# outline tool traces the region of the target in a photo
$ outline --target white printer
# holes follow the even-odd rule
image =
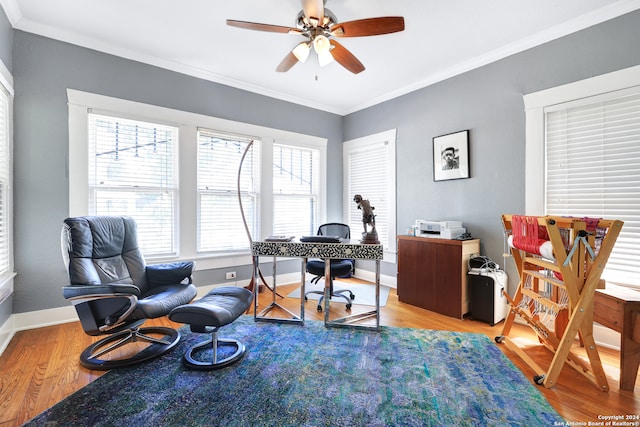
[[[449,239],[453,239],[466,232],[466,229],[462,227],[462,223],[458,221],[440,221],[416,220],[414,227],[416,236]]]

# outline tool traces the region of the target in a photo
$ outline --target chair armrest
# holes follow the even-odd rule
[[[116,283],[114,284],[92,285],[79,285],[63,286],[63,295],[65,299],[69,299],[81,297],[90,297],[96,295],[112,295],[116,294],[123,295],[123,294],[130,295],[140,296],[140,290],[137,286],[130,284],[120,284]]]
[[[156,286],[173,285],[181,283],[186,279],[188,283],[192,283],[191,277],[195,264],[193,261],[186,261],[182,262],[166,263],[146,266],[146,274],[147,280],[151,286],[156,287]]]
[[[76,310],[85,331],[91,335],[96,335],[100,332],[105,332],[120,327],[126,321],[136,308],[138,301],[139,290],[136,286],[124,284],[108,285],[72,286],[63,287],[63,296],[71,301]],[[90,308],[89,303],[95,304],[96,303],[100,304],[100,300],[104,302],[101,306],[101,315],[96,316],[97,312]]]

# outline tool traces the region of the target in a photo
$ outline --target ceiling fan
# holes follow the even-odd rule
[[[298,44],[281,62],[275,70],[279,72],[285,72],[292,68],[297,62],[305,62],[309,55],[312,46],[316,52],[320,66],[326,65],[334,60],[353,73],[358,74],[365,69],[364,65],[348,50],[332,37],[355,37],[379,35],[404,31],[404,17],[386,17],[370,18],[338,23],[336,16],[330,10],[325,8],[326,0],[302,0],[302,11],[297,15],[295,27],[288,27],[227,19],[227,24],[235,27],[259,31],[293,34],[303,36],[306,40]]]

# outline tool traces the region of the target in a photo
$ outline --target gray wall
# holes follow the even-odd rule
[[[11,25],[9,22],[3,9],[0,6],[0,58],[6,67],[11,71],[12,69],[12,54],[13,32]]]
[[[460,220],[473,236],[481,239],[481,252],[503,265],[503,235],[500,217],[502,213],[524,213],[525,130],[524,103],[521,95],[640,64],[640,11],[632,13],[505,59],[401,97],[347,116],[344,121],[344,138],[348,140],[392,128],[397,128],[397,233],[402,234],[415,219],[437,219]],[[470,179],[433,182],[432,137],[465,129],[470,129]],[[507,265],[510,278],[510,289],[513,293],[517,284],[516,274],[509,259]]]
[[[342,166],[342,117],[218,84],[19,31],[14,31],[13,73],[15,85],[15,263],[18,274],[16,279],[13,312],[18,313],[69,305],[61,296],[61,286],[67,281],[60,254],[60,230],[63,219],[68,216],[68,118],[66,89],[69,88],[242,122],[328,138],[328,162]],[[328,220],[341,219],[341,206],[342,172],[328,176]],[[224,282],[222,271],[199,272],[194,278],[204,284]],[[239,268],[238,279],[248,279],[250,268]],[[297,263],[291,271],[299,271]]]

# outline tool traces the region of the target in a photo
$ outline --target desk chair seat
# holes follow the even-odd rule
[[[346,299],[346,309],[350,310],[355,296],[351,290],[347,289],[336,290],[333,286],[333,282],[336,277],[342,277],[349,276],[353,270],[353,261],[346,259],[331,259],[330,265],[331,276],[328,278],[329,282],[330,296]],[[350,229],[348,225],[340,223],[328,223],[320,226],[317,233],[318,236],[333,236],[345,240],[350,239]],[[316,276],[311,281],[312,284],[317,283],[325,274],[325,262],[321,260],[311,260],[307,262],[306,268],[307,272]],[[324,299],[324,289],[320,291],[309,291],[305,293],[305,301],[309,294],[317,294],[321,296],[318,302],[317,310],[322,313],[322,303]],[[349,296],[345,295],[347,292]]]

